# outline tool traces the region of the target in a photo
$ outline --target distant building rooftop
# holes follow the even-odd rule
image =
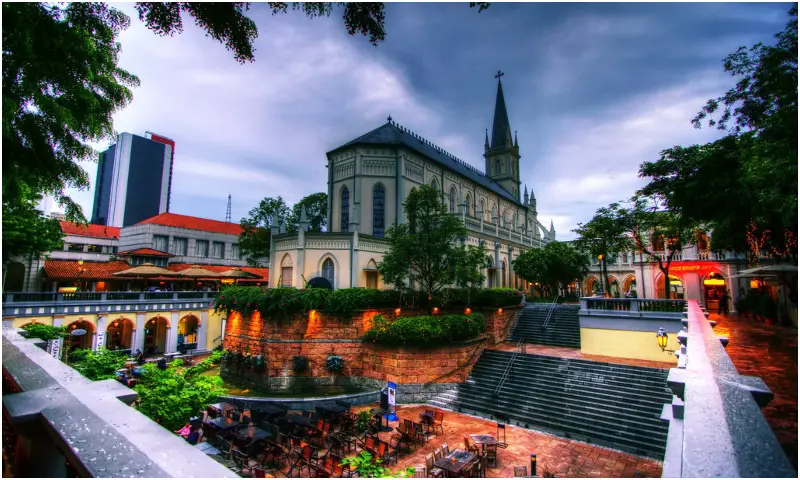
[[[172,213],[163,213],[137,223],[136,225],[152,224],[194,230],[233,235],[238,235],[242,233],[242,229],[239,224]]]

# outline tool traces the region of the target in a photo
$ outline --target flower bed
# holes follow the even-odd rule
[[[468,315],[453,314],[449,315],[429,316],[401,317],[393,322],[388,321],[381,315],[375,316],[373,328],[366,332],[363,338],[364,342],[370,342],[392,346],[416,346],[420,347],[441,346],[454,342],[476,338],[484,332],[484,316],[478,312]]]

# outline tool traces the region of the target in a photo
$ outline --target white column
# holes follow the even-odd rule
[[[166,353],[172,353],[177,351],[177,344],[178,324],[180,317],[180,311],[172,311],[170,321],[170,327],[167,333],[166,344]]]
[[[96,332],[94,342],[93,349],[96,350],[101,346],[105,346],[108,340],[106,337],[107,323],[107,315],[99,315],[97,319]]]
[[[137,349],[144,353],[145,329],[145,313],[141,312],[136,313],[135,329],[133,333],[133,338],[131,343],[132,347],[132,353],[135,353]]]
[[[208,310],[203,310],[200,315],[197,337],[197,344],[198,342],[197,350],[203,350],[203,351],[207,349],[207,342],[208,320]]]

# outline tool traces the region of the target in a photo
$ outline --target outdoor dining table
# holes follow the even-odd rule
[[[241,438],[249,438],[251,441],[251,443],[262,440],[272,439],[273,436],[271,432],[262,429],[257,427],[246,427],[237,432],[237,436]]]
[[[423,423],[429,424],[433,423],[434,417],[435,416],[431,413],[425,412],[419,415]]]
[[[481,446],[482,450],[484,449],[486,445],[497,445],[498,443],[496,439],[493,435],[489,434],[470,434],[470,437],[474,443]]]
[[[475,453],[459,449],[455,449],[445,456],[436,461],[434,465],[444,470],[449,474],[456,475],[476,457]]]
[[[328,413],[333,414],[340,414],[346,412],[344,411],[348,411],[348,407],[342,405],[338,405],[334,404],[335,405],[324,405],[320,407],[320,408]]]
[[[282,415],[284,412],[284,410],[278,407],[271,405],[261,405],[250,408],[253,410],[262,413],[267,416],[273,416]]]
[[[302,427],[308,426],[311,422],[309,418],[302,415],[296,414],[290,414],[285,417],[286,421]]]
[[[234,405],[226,402],[220,402],[213,404],[209,405],[209,407],[218,411],[224,414],[228,411],[232,410],[236,410],[238,408]]]
[[[389,420],[386,415],[389,411],[376,407],[371,409],[370,411],[373,415],[377,417],[379,421],[379,427],[380,431],[386,432],[387,431],[391,431],[391,427],[389,425]],[[386,418],[386,424],[384,427],[382,418]]]
[[[221,432],[238,426],[241,423],[239,422],[227,417],[221,416],[212,419],[208,419],[206,423],[211,424],[218,428]]]
[[[207,442],[202,442],[193,446],[200,450],[204,453],[208,455],[217,455],[221,453],[217,448]]]

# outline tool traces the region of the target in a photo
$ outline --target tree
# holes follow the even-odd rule
[[[580,235],[575,244],[578,249],[587,253],[593,258],[598,258],[600,262],[604,288],[607,296],[610,289],[607,271],[607,264],[611,256],[616,255],[631,248],[633,244],[630,237],[627,214],[618,203],[613,203],[597,210],[593,218],[585,224],[578,223],[578,227],[572,231]]]
[[[268,197],[261,200],[257,206],[250,210],[247,217],[241,219],[240,224],[243,230],[239,237],[239,244],[242,255],[247,257],[248,264],[254,266],[261,266],[269,257],[271,238],[271,227],[285,224],[289,215],[289,208],[280,196],[276,198]]]
[[[403,206],[408,223],[389,226],[386,237],[389,243],[389,250],[379,264],[378,269],[385,281],[399,288],[407,286],[416,287],[426,293],[428,301],[443,288],[452,285],[462,287],[481,283],[484,278],[480,271],[486,255],[483,246],[478,247],[461,245],[461,240],[467,236],[467,229],[458,217],[448,213],[435,188],[425,185],[412,190]]]
[[[557,293],[563,296],[567,294],[568,286],[573,280],[582,278],[588,271],[588,259],[585,254],[577,250],[567,243],[561,242],[550,242],[544,248],[525,250],[513,263],[515,272],[526,281],[533,283],[540,295],[545,296],[545,292],[555,295]]]
[[[648,261],[657,262],[664,279],[664,293],[669,299],[670,285],[669,270],[672,262],[681,251],[686,247],[696,243],[701,229],[697,226],[688,224],[680,215],[668,210],[660,209],[657,201],[635,196],[632,200],[632,207],[628,210],[623,210],[634,242],[634,249],[647,257]]]
[[[668,209],[678,214],[688,223],[705,223],[712,231],[712,249],[751,252],[751,263],[757,263],[759,254],[765,252],[779,260],[789,258],[796,262],[798,203],[797,152],[797,5],[793,4],[789,12],[791,19],[782,33],[778,33],[776,45],[757,44],[749,49],[742,47],[724,60],[725,71],[741,79],[724,95],[709,101],[691,122],[700,129],[704,121],[728,133],[724,138],[704,145],[675,146],[662,152],[659,161],[642,163],[639,176],[652,178],[650,183],[640,191],[641,195],[662,197]],[[720,111],[722,115],[717,119],[709,117]]]
[[[306,210],[306,216],[309,223],[309,231],[320,232],[327,230],[327,219],[328,199],[327,194],[323,192],[308,195],[302,199],[292,207],[292,211],[287,220],[287,225],[288,231],[293,232],[299,228],[300,214],[303,206]]]
[[[22,190],[26,187],[36,194],[54,196],[69,220],[85,222],[82,209],[63,192],[68,187],[81,189],[89,187],[89,176],[77,162],[94,158],[96,154],[88,143],[114,139],[112,115],[132,101],[131,87],[139,86],[138,77],[118,67],[118,57],[121,47],[117,40],[119,33],[130,25],[130,17],[103,3],[71,3],[67,4],[6,2],[2,4],[3,77],[3,202],[11,206],[25,201]],[[250,3],[140,2],[135,6],[140,18],[149,29],[160,35],[172,35],[183,31],[182,14],[188,15],[214,39],[225,44],[238,62],[254,61],[254,43],[258,33],[255,22],[246,15]],[[352,35],[363,34],[375,45],[384,39],[384,3],[322,3],[292,3],[292,9],[301,10],[310,18],[329,15],[335,8],[342,7],[346,30]],[[288,3],[268,3],[274,14],[288,11]],[[474,3],[482,12],[489,4]]]
[[[37,202],[42,198],[32,194],[27,186],[23,185],[21,194],[25,200],[21,202],[3,202],[2,211],[3,215],[2,222],[3,236],[2,241],[3,253],[3,264],[15,257],[37,257],[40,253],[57,249],[61,246],[63,236],[59,221],[51,218],[47,218],[36,208]]]
[[[546,291],[550,285],[550,281],[547,255],[543,249],[537,248],[532,248],[521,253],[520,256],[513,260],[514,271],[522,278],[528,282],[532,283],[541,296],[545,296]]]

